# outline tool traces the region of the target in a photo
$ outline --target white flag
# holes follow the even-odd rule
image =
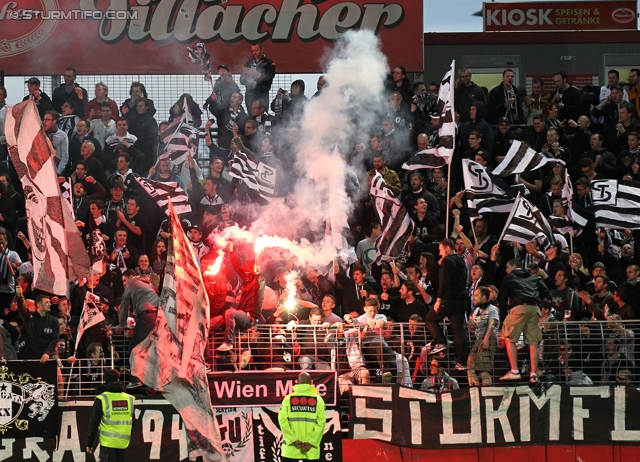
[[[85,301],[80,322],[77,329],[77,335],[75,349],[77,350],[84,331],[101,322],[105,321],[105,317],[102,311],[101,306],[100,297],[88,291],[86,293]]]
[[[33,287],[48,293],[63,295],[68,294],[68,282],[88,275],[90,261],[82,237],[67,206],[62,198],[54,163],[55,151],[44,131],[38,111],[33,99],[8,107],[5,125],[6,140],[9,147],[17,147],[17,153],[11,153],[11,160],[22,183],[25,199],[29,236],[33,255],[34,275]]]
[[[131,372],[146,385],[155,389],[162,388],[164,396],[178,411],[184,423],[189,440],[189,459],[193,460],[200,455],[206,461],[221,461],[223,454],[220,433],[213,412],[204,361],[204,354],[207,343],[209,322],[209,301],[193,249],[182,229],[179,217],[169,202],[172,233],[168,248],[166,269],[156,323],[150,335],[132,350],[131,357]]]

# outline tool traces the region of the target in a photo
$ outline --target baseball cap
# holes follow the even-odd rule
[[[114,180],[111,184],[111,188],[120,188],[124,189],[124,184],[122,180],[118,179],[116,180]]]
[[[199,232],[203,232],[202,231],[199,225],[195,224],[191,225],[188,229],[189,231],[193,229],[195,229],[199,231]]]
[[[25,81],[26,84],[39,85],[40,85],[40,80],[36,77],[32,77]]]
[[[593,265],[593,269],[598,268],[606,269],[605,265],[601,262],[597,262]]]
[[[223,68],[227,70],[228,71],[230,71],[229,67],[225,64],[220,64],[219,66],[218,64],[217,70],[220,70],[218,69]]]
[[[501,119],[500,117],[499,123],[501,123],[505,122],[509,124],[511,124],[511,122],[508,118],[504,117],[502,117]]]

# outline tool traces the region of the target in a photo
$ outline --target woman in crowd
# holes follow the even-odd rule
[[[149,257],[144,254],[139,256],[138,261],[138,265],[135,270],[138,275],[145,276],[149,277],[151,283],[158,291],[160,284],[160,279],[158,275],[150,265]]]

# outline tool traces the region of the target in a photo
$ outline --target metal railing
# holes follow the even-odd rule
[[[223,332],[211,333],[205,360],[211,371],[244,370],[279,370],[330,369],[361,383],[390,382],[419,387],[421,381],[429,375],[430,360],[436,358],[446,374],[457,379],[460,386],[468,385],[469,370],[457,370],[452,330],[448,324],[443,324],[447,343],[444,351],[432,355],[431,340],[423,324],[387,323],[379,328],[346,324],[341,328],[299,324],[292,328],[283,324],[261,324],[235,334],[234,349],[227,351],[217,351],[216,347],[223,343]],[[559,383],[571,383],[581,371],[595,383],[615,383],[618,370],[629,370],[631,381],[636,380],[636,336],[640,334],[640,321],[610,321],[540,323],[544,338],[540,344],[540,369],[554,376]],[[72,365],[64,359],[60,360],[65,396],[91,396],[96,385],[101,383],[101,370],[114,366],[123,374],[122,380],[128,380],[129,366],[128,337],[114,334],[112,338],[113,355],[105,348],[104,357],[97,360],[80,359]],[[494,385],[509,368],[504,343],[499,332],[492,362],[489,377]],[[522,338],[517,344],[519,352],[519,366],[523,373],[529,371],[529,351]],[[474,333],[465,329],[468,351],[476,343]]]
[[[477,377],[477,385],[504,384],[499,379],[510,369],[503,340],[498,337],[488,370],[471,369],[461,370],[455,368],[456,362],[452,329],[444,322],[444,331],[447,341],[444,351],[432,355],[431,340],[423,323],[386,323],[379,327],[346,324],[340,327],[297,325],[293,329],[283,324],[261,324],[235,334],[233,348],[228,351],[215,350],[223,341],[223,332],[211,333],[205,356],[206,365],[214,375],[217,371],[326,369],[337,371],[341,419],[346,429],[349,412],[349,392],[352,384],[399,383],[406,386],[434,391],[444,391],[473,384],[473,377]],[[538,372],[554,382],[571,385],[614,384],[622,378],[636,383],[635,339],[640,333],[640,321],[610,321],[540,323],[543,336],[539,351],[540,364]],[[102,384],[102,371],[113,366],[121,372],[123,381],[129,380],[129,340],[123,335],[112,335],[113,355],[105,348],[105,356],[91,363],[86,359],[79,360],[72,366],[64,359],[60,360],[60,398],[93,397],[97,385]],[[529,373],[529,348],[521,340],[517,343],[522,381],[526,383]],[[465,337],[470,352],[476,342],[474,333],[465,328]],[[144,388],[141,393],[153,391]],[[432,367],[436,359],[438,368]]]
[[[312,368],[335,369],[341,376],[363,368],[368,371],[368,383],[385,381],[419,388],[422,380],[430,374],[430,362],[434,357],[446,373],[457,380],[460,386],[469,385],[472,369],[456,369],[456,362],[468,362],[456,357],[453,332],[448,323],[443,324],[447,342],[444,351],[432,354],[431,339],[423,324],[388,323],[379,329],[355,325],[346,325],[341,329],[320,326],[298,325],[293,330],[282,324],[253,326],[249,331],[237,333],[232,351],[222,352],[214,349],[223,342],[222,333],[211,334],[207,360],[212,366],[212,370],[292,370]],[[617,371],[628,371],[630,380],[635,382],[635,337],[640,334],[640,321],[610,321],[540,323],[543,339],[539,346],[539,361],[538,374],[552,375],[559,383],[616,383]],[[502,334],[499,330],[495,347],[491,349],[489,368],[478,365],[475,369],[482,370],[485,380],[478,383],[485,385],[501,383],[499,379],[510,369]],[[522,336],[517,344],[519,369],[528,376],[530,369],[529,349]],[[465,328],[466,347],[470,353],[476,342],[474,333]],[[361,382],[362,374],[352,374]]]

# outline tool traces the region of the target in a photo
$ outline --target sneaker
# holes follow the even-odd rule
[[[126,385],[126,389],[132,389],[140,387],[143,385],[140,381],[136,381],[134,382],[130,382]]]
[[[518,373],[513,373],[512,371],[508,371],[504,376],[500,378],[500,381],[504,381],[521,380],[521,375]]]
[[[441,344],[439,345],[437,345],[433,346],[430,352],[432,354],[440,353],[446,349],[446,346]]]
[[[232,349],[232,346],[226,343],[224,343],[219,346],[216,350],[221,351],[228,351]]]
[[[532,374],[531,376],[530,374],[529,382],[530,384],[534,384],[538,383],[538,378],[537,374]]]
[[[468,369],[468,367],[467,366],[460,363],[456,363],[455,368],[457,370],[463,371]]]
[[[240,367],[241,369],[245,369],[251,360],[251,352],[250,350],[246,350],[242,352],[240,360]]]

